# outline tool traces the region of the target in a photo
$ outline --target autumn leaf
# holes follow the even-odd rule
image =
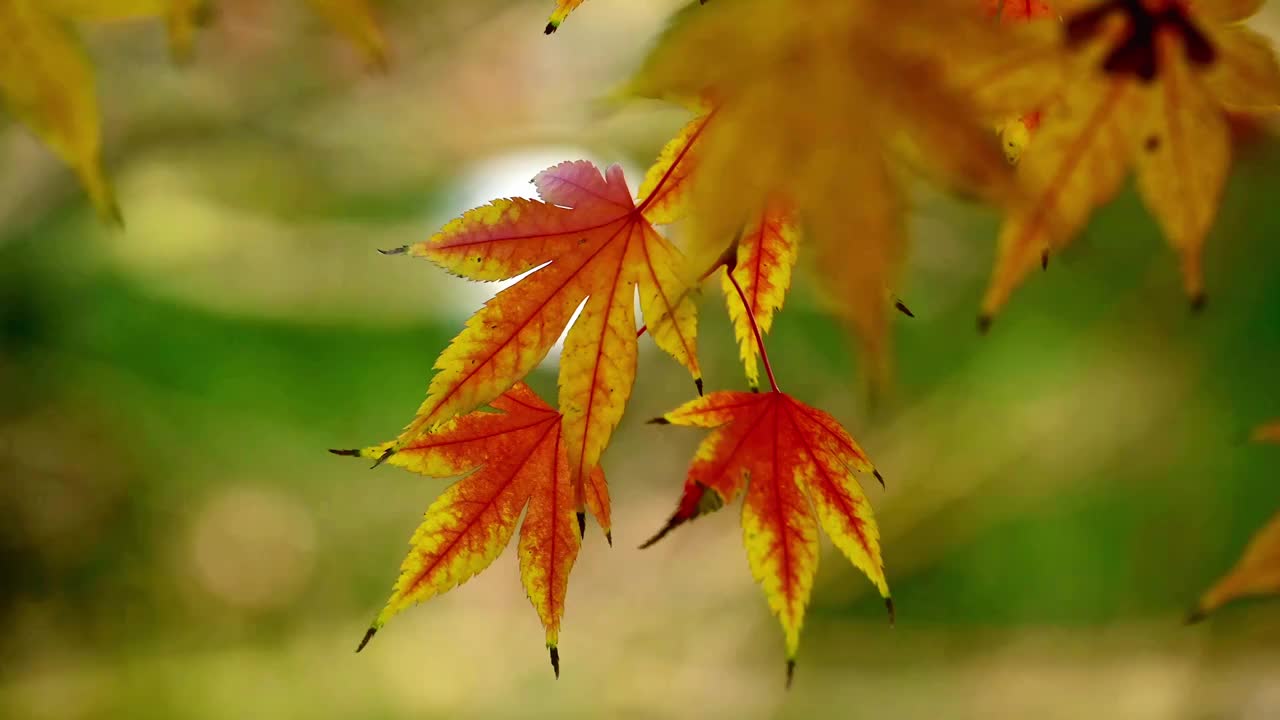
[[[1006,156],[1010,163],[1016,164],[1029,142],[1040,121],[1040,110],[1033,108],[1023,112],[1017,112],[999,122],[996,129]],[[1003,23],[1016,23],[1055,16],[1053,9],[1047,0],[983,0],[983,10],[988,16],[993,17]]]
[[[690,370],[699,389],[702,383],[696,356],[696,309],[680,252],[649,223],[650,200],[634,203],[619,166],[610,167],[605,176],[589,161],[565,162],[538,174],[533,182],[543,200],[503,199],[465,213],[427,241],[394,251],[427,258],[449,271],[474,280],[489,281],[509,278],[535,270],[498,294],[466,322],[466,326],[437,360],[427,396],[415,419],[387,451],[388,456],[452,418],[487,403],[531,371],[543,359],[580,306],[582,311],[567,333],[559,365],[560,408],[563,413],[570,474],[579,490],[597,465],[629,397],[636,372],[637,336],[633,304],[637,290],[648,333],[657,345]],[[649,198],[658,197],[666,185],[659,181]]]
[[[8,110],[35,133],[53,152],[75,172],[101,218],[120,223],[121,216],[110,185],[102,168],[100,118],[91,66],[72,29],[62,17],[52,14],[41,0],[3,0],[0,4],[0,93]]]
[[[704,514],[718,510],[744,490],[742,523],[749,564],[784,632],[787,662],[787,685],[792,681],[802,625],[817,569],[819,524],[843,554],[873,582],[885,599],[892,623],[893,611],[879,546],[879,531],[855,473],[869,473],[883,481],[863,451],[834,418],[780,391],[766,352],[761,329],[752,312],[751,299],[732,273],[726,277],[736,296],[765,369],[770,388],[767,393],[718,391],[691,401],[651,422],[711,429],[695,453],[676,509],[662,529],[640,547],[648,548],[677,527]]]
[[[999,201],[1013,193],[1011,170],[973,103],[950,87],[943,65],[953,52],[980,54],[978,49],[1004,42],[1003,34],[972,12],[972,4],[948,1],[880,3],[867,0],[811,0],[801,13],[787,0],[740,0],[695,7],[679,15],[623,92],[683,103],[706,101],[716,108],[698,140],[698,159],[688,184],[688,253],[693,267],[709,267],[775,197],[791,198],[828,289],[869,356],[883,359],[888,347],[887,311],[905,252],[905,202],[898,169],[908,165],[948,185]]]
[[[544,30],[545,34],[551,34],[555,32],[571,12],[572,12],[586,0],[556,0],[556,6]]]
[[[844,555],[873,582],[893,612],[880,551],[878,527],[854,472],[876,472],[860,447],[831,416],[774,389],[763,393],[717,391],[692,401],[652,422],[707,428],[713,430],[698,448],[676,510],[663,529],[644,546],[651,545],[677,526],[733,501],[745,489],[742,514],[744,540],[753,577],[762,585],[771,610],[778,618],[785,634],[788,685],[794,669],[800,633],[818,565],[818,526],[822,528]]]
[[[1258,3],[1211,0],[1193,3],[1113,0],[1090,3],[1062,3],[1066,18],[1051,54],[1019,58],[1009,54],[989,77],[998,78],[1005,100],[1020,102],[1023,109],[1043,107],[1039,126],[1017,168],[1028,190],[1026,201],[1013,208],[1000,231],[997,263],[983,303],[981,323],[985,326],[1031,270],[1073,239],[1097,207],[1115,197],[1132,166],[1136,171],[1138,191],[1171,246],[1179,253],[1185,289],[1195,308],[1204,301],[1201,249],[1216,214],[1230,162],[1229,132],[1224,116],[1227,110],[1255,112],[1280,109],[1280,68],[1266,40],[1236,23],[1252,14]],[[1064,70],[1059,76],[1042,70],[1056,59]],[[1051,20],[1029,24],[1055,27]]]
[[[420,436],[389,459],[390,463],[429,477],[442,478],[463,475],[431,504],[411,541],[411,548],[390,598],[361,641],[358,652],[388,620],[406,608],[450,590],[485,569],[502,553],[524,511],[518,547],[522,583],[545,629],[553,670],[559,675],[558,639],[569,575],[576,558],[584,526],[583,514],[576,515],[560,416],[523,383],[519,383],[491,403],[496,412],[477,411],[461,417],[436,433]],[[589,486],[595,494],[589,507],[608,535],[608,500],[604,477],[597,469]],[[360,450],[334,450],[335,454],[377,459],[391,443],[385,443]]]
[[[755,319],[762,334],[767,334],[771,327],[774,314],[781,309],[790,286],[792,273],[797,258],[798,220],[789,202],[776,198],[739,237],[733,263],[725,269],[722,286],[728,312],[732,322],[749,384],[753,390],[759,386],[759,373],[757,365],[757,347],[750,319]],[[737,293],[738,286],[746,296],[746,308]]]
[[[1251,540],[1236,565],[1221,579],[1205,592],[1187,618],[1188,623],[1202,620],[1215,610],[1233,600],[1244,597],[1280,594],[1280,514],[1276,514]]]
[[[1251,438],[1254,442],[1265,443],[1280,444],[1280,420],[1276,420],[1259,426],[1252,432]]]
[[[1053,11],[1048,0],[981,0],[984,11],[989,16],[996,17],[1002,22],[1013,22],[1052,16]]]
[[[1233,600],[1244,597],[1280,594],[1280,514],[1276,514],[1252,539],[1235,566],[1223,577],[1201,596],[1197,604],[1187,616],[1187,623],[1198,622],[1220,607]],[[1251,435],[1251,441],[1259,443],[1280,444],[1280,420],[1274,420],[1255,428]]]
[[[389,67],[388,45],[374,12],[370,0],[308,0],[315,12],[328,21],[332,27],[347,37],[362,54],[369,67],[385,71]]]

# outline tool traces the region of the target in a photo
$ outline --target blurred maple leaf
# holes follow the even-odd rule
[[[825,283],[873,364],[871,378],[883,375],[888,340],[886,310],[905,251],[905,200],[897,169],[909,164],[945,183],[1002,202],[1014,193],[1011,170],[970,98],[953,90],[943,70],[944,61],[998,51],[1012,52],[1017,43],[973,13],[971,4],[946,0],[882,3],[865,0],[812,0],[800,10],[788,0],[741,0],[690,7],[675,19],[623,93],[715,107],[715,114],[700,134],[697,167],[689,183],[689,253],[693,267],[706,267],[778,197],[793,199],[806,242],[813,242]]]
[[[1277,514],[1252,538],[1234,567],[1203,594],[1187,618],[1187,622],[1198,622],[1220,607],[1231,601],[1242,597],[1280,594],[1280,514]],[[1251,435],[1252,442],[1280,444],[1280,419],[1257,427]]]
[[[0,92],[8,110],[28,127],[75,172],[101,218],[119,223],[121,215],[102,167],[100,117],[95,91],[92,67],[69,24],[41,0],[1,0],[0,5]]]
[[[1017,163],[1030,140],[1031,135],[1040,123],[1040,110],[1031,109],[1025,112],[1018,112],[1000,121],[997,127],[1006,156],[1011,163]],[[1055,16],[1052,8],[1047,0],[982,0],[984,13],[1004,23],[1027,21]]]
[[[780,621],[785,635],[788,685],[794,669],[801,627],[817,570],[819,523],[843,554],[873,582],[885,599],[891,618],[893,611],[879,546],[879,530],[854,471],[876,473],[863,451],[834,418],[777,390],[776,385],[769,392],[715,392],[687,403],[651,422],[712,429],[695,453],[677,509],[662,529],[641,547],[651,546],[676,527],[733,501],[745,487],[742,517],[744,540],[753,577],[762,585],[770,608]]]
[[[1056,2],[1067,20],[1060,28],[1055,20],[1030,23],[1040,48],[1025,55],[1006,55],[986,68],[976,69],[969,78],[989,95],[1011,104],[1009,112],[1041,107],[1040,126],[1018,165],[1018,173],[1028,190],[1027,199],[1010,212],[1000,232],[998,258],[982,307],[981,326],[985,326],[1028,272],[1070,241],[1086,223],[1093,210],[1117,195],[1131,165],[1136,166],[1139,193],[1169,242],[1180,255],[1185,289],[1195,307],[1204,301],[1200,251],[1215,216],[1229,166],[1230,147],[1225,111],[1259,112],[1280,108],[1280,68],[1267,40],[1238,24],[1256,11],[1261,1],[1211,0],[1189,3],[1166,0],[1114,0],[1091,2]]]
[[[75,34],[75,22],[109,22],[161,16],[167,20],[173,57],[181,59],[189,55],[198,15],[207,9],[207,0],[0,0],[0,95],[9,111],[28,127],[75,172],[100,217],[120,224],[121,215],[101,162],[101,122],[91,63]],[[314,8],[353,40],[373,66],[386,67],[386,45],[367,0],[309,0]]]
[[[518,383],[491,403],[498,412],[479,411],[463,416],[434,434],[421,435],[390,458],[389,463],[429,477],[464,476],[434,500],[411,540],[412,549],[404,561],[392,595],[356,649],[360,651],[390,618],[404,609],[452,589],[488,567],[504,549],[527,505],[519,539],[520,573],[526,591],[546,630],[546,642],[555,674],[559,675],[558,637],[570,572],[577,556],[586,521],[579,510],[575,527],[574,498],[560,416],[523,383]],[[589,480],[588,506],[608,536],[610,519],[604,474],[597,468]],[[391,442],[358,450],[333,450],[335,454],[378,459]]]
[[[1187,618],[1187,622],[1198,622],[1220,607],[1233,600],[1244,597],[1280,594],[1280,514],[1277,514],[1252,538],[1234,567],[1202,596]]]
[[[465,213],[427,241],[391,251],[427,258],[449,271],[474,280],[488,281],[512,278],[538,268],[489,300],[438,358],[426,398],[413,421],[385,453],[389,456],[410,444],[416,437],[492,400],[535,368],[549,351],[580,306],[582,311],[568,330],[559,364],[560,408],[563,413],[570,471],[576,488],[594,469],[624,411],[636,374],[637,338],[634,299],[637,290],[649,333],[657,345],[690,370],[700,391],[701,379],[696,354],[696,310],[681,253],[654,229],[647,214],[666,186],[661,181],[639,205],[633,201],[620,167],[614,165],[604,175],[589,161],[564,162],[538,174],[533,181],[543,200],[503,199]]]

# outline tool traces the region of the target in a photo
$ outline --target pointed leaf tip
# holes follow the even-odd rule
[[[893,601],[891,597],[887,597],[885,600],[885,606],[888,614],[890,627],[895,627],[896,623],[896,614]]]
[[[550,660],[556,678],[558,679],[560,675],[560,660],[557,645],[548,645]]]
[[[549,35],[554,34],[559,27],[554,23],[549,22],[544,29],[544,34]]]
[[[658,532],[639,546],[638,549],[646,549],[655,544],[667,535],[672,530],[684,522],[685,518],[680,517],[679,512],[670,518]]]
[[[700,377],[694,379],[695,384],[697,392],[700,397],[704,395],[704,386],[703,379]]]
[[[796,663],[795,658],[788,658],[786,665],[786,688],[789,689],[792,685]]]
[[[612,535],[610,530],[605,530],[605,535],[608,545],[612,548]]]
[[[584,512],[580,511],[576,513],[576,515],[580,537],[580,541],[585,538],[586,517]]]
[[[362,651],[376,633],[378,629],[377,626],[371,626],[366,632],[356,649],[355,652],[358,653]]]
[[[1207,296],[1202,292],[1194,295],[1190,298],[1189,305],[1190,311],[1194,314],[1199,314],[1204,310],[1207,303]]]
[[[902,314],[910,318],[915,318],[914,314],[904,302],[900,300],[895,300],[894,307]]]
[[[1184,624],[1189,625],[1197,624],[1207,618],[1208,614],[1200,608],[1197,607],[1190,610],[1184,618]]]
[[[401,246],[401,247],[385,249],[378,249],[378,252],[383,255],[396,255],[405,254],[408,250],[408,246]]]
[[[988,314],[982,314],[977,318],[976,327],[979,334],[986,335],[990,329],[994,318]]]
[[[371,467],[371,469],[376,468],[382,464],[396,453],[394,446],[386,449],[374,463]]]
[[[883,489],[885,486],[885,482],[883,477],[878,469],[873,469],[873,475],[881,485]]]
[[[361,452],[357,449],[330,449],[327,451],[334,455],[352,457],[359,457]]]
[[[1041,257],[1041,263],[1042,271],[1047,269],[1049,262],[1049,255],[1048,251],[1043,251]]]
[[[647,420],[647,424],[662,425],[668,425],[672,423],[669,420],[662,416]]]

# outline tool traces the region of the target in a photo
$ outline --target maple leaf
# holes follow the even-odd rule
[[[770,383],[769,392],[714,392],[691,401],[651,422],[706,428],[712,431],[701,443],[692,462],[676,509],[662,529],[640,547],[647,548],[682,524],[720,508],[745,490],[742,514],[744,541],[753,578],[762,586],[772,612],[778,617],[785,636],[787,684],[792,682],[802,625],[817,569],[819,524],[843,554],[872,581],[885,599],[892,623],[893,611],[880,550],[878,526],[855,473],[870,473],[884,482],[864,452],[833,417],[780,391],[764,346],[763,336],[751,310],[751,301],[732,273],[726,278],[737,296]]]
[[[821,275],[868,355],[880,359],[887,353],[887,309],[905,251],[905,202],[896,169],[909,163],[951,186],[966,188],[998,201],[1013,193],[1011,169],[972,102],[952,89],[941,65],[953,50],[979,54],[978,49],[1009,41],[973,13],[971,4],[947,1],[879,3],[868,0],[811,0],[800,13],[788,0],[743,0],[695,7],[678,16],[623,93],[683,102],[708,102],[716,109],[699,137],[697,167],[689,180],[689,256],[693,267],[708,267],[775,197],[792,198],[806,239],[813,244]]]
[[[369,0],[307,0],[315,12],[328,21],[333,28],[345,35],[348,39],[362,54],[369,67],[384,71],[389,67],[388,45]]]
[[[1215,610],[1233,600],[1244,597],[1280,594],[1280,514],[1277,514],[1252,538],[1235,566],[1202,595],[1196,606],[1188,615],[1187,622],[1192,623],[1202,620]]]
[[[719,391],[691,401],[653,422],[713,429],[697,450],[676,510],[663,529],[642,547],[648,547],[679,525],[731,502],[745,488],[742,515],[744,540],[753,577],[762,585],[771,610],[778,617],[785,635],[788,683],[793,673],[804,613],[810,597],[818,561],[818,528],[820,524],[843,554],[874,583],[893,612],[880,551],[878,527],[854,472],[876,472],[862,450],[833,417],[773,389],[763,393]]]
[[[762,336],[770,331],[774,314],[781,309],[791,282],[792,272],[796,262],[799,235],[798,220],[789,202],[776,198],[762,211],[757,219],[743,231],[738,240],[733,261],[726,268],[721,282],[728,312],[734,328],[749,385],[755,390],[759,385],[759,373],[756,360],[758,352],[752,326],[753,318]],[[746,299],[745,305],[736,292],[740,287]]]
[[[503,552],[527,506],[518,544],[521,580],[546,632],[546,642],[555,674],[559,675],[558,639],[570,571],[577,556],[586,521],[580,511],[575,522],[574,493],[569,474],[560,415],[542,401],[525,383],[518,383],[491,403],[496,412],[477,411],[461,417],[436,433],[420,436],[389,459],[390,463],[429,477],[442,478],[463,475],[431,504],[415,534],[391,596],[357,647],[358,652],[390,618],[410,606],[442,594],[484,570]],[[608,536],[609,524],[607,491],[603,474],[597,467],[590,482],[590,509]],[[391,442],[358,450],[333,450],[335,454],[378,459]]]
[[[75,172],[101,218],[120,223],[121,216],[110,185],[102,168],[100,118],[91,66],[70,26],[40,0],[4,0],[0,5],[0,94],[8,110],[28,127],[65,163]]]
[[[1027,198],[1009,213],[998,237],[998,259],[982,305],[981,327],[986,325],[1033,267],[1071,241],[1095,209],[1117,195],[1131,167],[1136,168],[1138,192],[1171,246],[1179,253],[1185,290],[1196,308],[1204,301],[1201,249],[1214,219],[1229,167],[1230,153],[1226,111],[1260,112],[1280,108],[1280,66],[1265,39],[1238,24],[1261,3],[1216,0],[1188,3],[1171,0],[1110,0],[1090,3],[1059,3],[1066,18],[1061,28],[1056,21],[1029,23],[1054,29],[1056,40],[1030,55],[1007,54],[984,74],[1005,98],[1023,109],[1041,107],[1040,126],[1018,165],[1018,173],[1028,189]]]
[[[506,279],[534,270],[485,304],[438,358],[426,398],[413,421],[386,454],[397,452],[422,433],[490,401],[532,370],[543,359],[580,306],[582,311],[567,332],[559,365],[560,408],[563,414],[571,478],[581,494],[583,480],[591,474],[623,413],[636,373],[637,335],[633,303],[637,291],[648,332],[658,346],[688,368],[700,390],[701,380],[696,354],[696,311],[680,252],[648,221],[649,201],[633,202],[620,167],[614,165],[604,175],[589,161],[564,162],[538,174],[533,181],[543,200],[503,199],[465,213],[427,241],[392,251],[427,258],[453,273],[479,281]],[[660,182],[649,197],[657,197],[666,186]]]
[[[1252,538],[1235,566],[1202,595],[1196,605],[1187,616],[1187,623],[1193,623],[1202,620],[1215,610],[1235,599],[1244,597],[1280,594],[1280,514],[1277,514]],[[1259,443],[1280,444],[1280,419],[1258,426],[1251,434],[1251,441]]]
[[[996,129],[1006,156],[1011,163],[1017,163],[1030,140],[1031,135],[1039,125],[1040,113],[1037,108],[1026,112],[1015,113],[999,122]],[[983,0],[983,11],[989,16],[997,18],[1001,23],[1022,22],[1055,16],[1053,10],[1047,0]]]

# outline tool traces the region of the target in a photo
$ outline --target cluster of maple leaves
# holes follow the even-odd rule
[[[835,418],[780,391],[763,341],[790,287],[799,251],[811,252],[837,308],[861,343],[869,377],[886,375],[889,331],[905,251],[908,173],[995,204],[1005,212],[997,258],[978,321],[984,329],[1027,275],[1068,244],[1135,169],[1139,193],[1178,256],[1192,306],[1204,303],[1201,249],[1213,223],[1231,159],[1226,114],[1280,110],[1280,67],[1268,42],[1242,25],[1262,0],[808,0],[715,0],[680,11],[622,94],[667,99],[689,108],[693,118],[663,150],[633,196],[621,169],[568,160],[533,178],[540,200],[500,199],[465,213],[422,242],[387,252],[420,257],[475,282],[519,279],[485,304],[438,357],[425,401],[397,439],[362,449],[337,451],[439,478],[462,476],[428,507],[391,596],[359,647],[396,613],[466,581],[497,558],[520,523],[518,548],[522,583],[544,626],[552,664],[559,674],[559,636],[570,574],[591,513],[611,544],[609,495],[601,461],[633,391],[639,338],[646,336],[690,372],[695,398],[652,422],[706,428],[673,514],[654,538],[742,496],[742,528],[750,568],[784,630],[789,683],[818,562],[818,527],[878,589],[892,613],[877,525],[858,476],[881,474]],[[198,0],[0,0],[0,91],[14,111],[76,171],[101,214],[119,217],[99,160],[99,134],[89,66],[76,46],[68,22],[166,14],[177,53],[188,49]],[[702,281],[718,274],[751,392],[704,391],[697,350],[697,298]],[[1275,588],[1280,519],[1196,610],[1201,615],[1242,593]],[[375,65],[385,61],[385,45],[364,0],[310,0],[356,39]],[[566,330],[555,409],[522,382]],[[552,33],[583,0],[558,0],[545,32]],[[678,248],[664,228],[678,225],[683,243]]]

